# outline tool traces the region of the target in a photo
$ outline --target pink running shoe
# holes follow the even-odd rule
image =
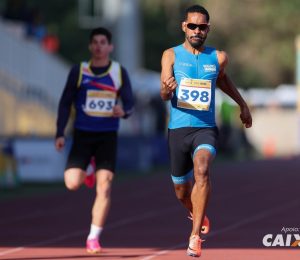
[[[202,234],[208,234],[210,230],[210,222],[207,216],[205,216],[202,224],[201,231]],[[190,216],[187,217],[191,220],[193,220],[193,216],[191,212],[190,211]]]
[[[196,235],[194,235],[190,237],[189,241],[189,245],[187,251],[187,255],[189,256],[196,257],[200,257],[202,249],[201,250],[201,245],[204,240],[201,240],[200,236]]]
[[[96,170],[96,166],[94,157],[93,156],[88,167],[86,171],[86,176],[84,181],[85,185],[89,188],[93,188],[96,182],[95,172]]]
[[[98,239],[89,239],[88,241],[87,239],[86,246],[86,251],[91,254],[95,254],[100,253],[102,249],[99,243]]]

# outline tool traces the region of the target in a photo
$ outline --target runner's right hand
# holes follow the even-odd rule
[[[55,147],[57,151],[61,151],[65,145],[65,138],[63,137],[58,137],[57,139],[56,137],[55,143]]]
[[[169,92],[173,92],[176,88],[177,87],[177,83],[174,77],[175,76],[173,76],[169,78],[164,80],[163,83],[164,88]]]

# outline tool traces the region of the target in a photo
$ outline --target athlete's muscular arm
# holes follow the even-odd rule
[[[160,94],[162,99],[165,100],[169,100],[173,97],[173,93],[177,86],[177,83],[174,77],[173,70],[173,68],[175,57],[173,49],[169,49],[165,50],[162,56],[161,65],[162,66],[161,73],[161,85]]]
[[[219,75],[217,80],[217,84],[220,89],[234,100],[240,107],[241,112],[240,115],[241,120],[247,129],[248,128],[252,126],[252,117],[249,109],[247,104],[237,89],[237,88],[226,73],[225,72],[225,68],[228,63],[228,57],[226,53],[222,51],[217,51],[217,55],[219,64],[220,66],[220,70]]]

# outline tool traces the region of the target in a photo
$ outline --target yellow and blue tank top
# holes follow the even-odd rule
[[[75,128],[88,131],[114,131],[118,129],[119,125],[119,118],[112,117],[113,109],[117,101],[118,96],[118,92],[122,84],[121,65],[113,60],[107,70],[97,76],[90,68],[89,62],[82,62],[80,65],[80,71],[77,85],[78,89],[75,105],[76,113],[75,124]]]
[[[216,126],[215,117],[215,93],[216,83],[219,72],[219,65],[217,57],[216,49],[209,47],[205,47],[201,53],[196,55],[188,52],[182,44],[173,48],[175,56],[174,67],[173,65],[174,76],[178,85],[170,103],[170,113],[169,128],[172,129],[186,127],[212,127]]]

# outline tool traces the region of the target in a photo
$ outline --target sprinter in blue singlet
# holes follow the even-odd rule
[[[168,130],[168,140],[171,164],[171,175],[174,185],[176,196],[190,212],[190,217],[193,221],[193,227],[191,232],[187,254],[196,257],[201,256],[201,240],[200,233],[205,234],[209,232],[209,221],[205,214],[210,192],[210,166],[216,154],[218,135],[218,130],[215,120],[215,90],[217,86],[234,100],[240,107],[241,112],[240,117],[246,128],[251,127],[252,119],[248,106],[233,83],[225,72],[225,68],[228,62],[227,53],[203,45],[210,30],[210,19],[208,11],[203,6],[195,5],[188,8],[185,13],[185,17],[182,23],[182,29],[185,34],[184,44],[165,50],[162,57],[161,86],[160,94],[163,100],[169,101],[170,115]]]

